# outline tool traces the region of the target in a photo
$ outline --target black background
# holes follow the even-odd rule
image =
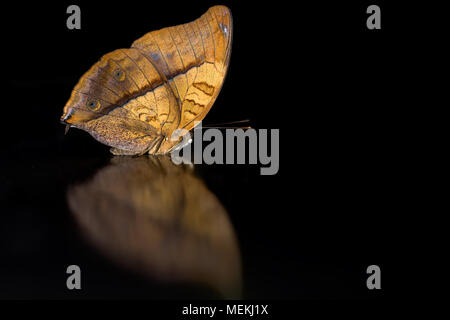
[[[229,71],[220,95],[205,120],[204,124],[249,119],[254,128],[280,128],[280,170],[276,176],[260,176],[258,166],[203,166],[197,171],[228,210],[239,240],[244,272],[244,299],[378,299],[389,295],[392,280],[390,257],[393,235],[399,231],[399,223],[406,214],[402,208],[405,164],[400,156],[405,138],[404,128],[411,106],[403,103],[410,75],[419,67],[411,67],[417,60],[410,52],[412,38],[422,38],[422,30],[404,22],[408,7],[382,2],[319,1],[314,3],[221,1],[232,10],[234,24],[233,47]],[[175,298],[184,299],[209,297],[209,293],[186,287],[169,287],[143,279],[116,266],[93,248],[80,236],[67,207],[65,193],[68,185],[88,178],[109,161],[108,147],[101,145],[84,132],[73,129],[64,137],[64,128],[59,122],[63,107],[79,77],[104,54],[118,48],[128,48],[133,41],[149,31],[194,20],[217,2],[191,1],[176,3],[172,1],[76,2],[81,8],[82,30],[68,30],[66,9],[72,2],[62,1],[58,3],[17,3],[4,10],[2,70],[6,81],[2,112],[2,147],[0,241],[0,298]],[[65,267],[77,263],[83,270],[83,291],[67,291]],[[380,265],[382,272],[382,291],[375,292],[366,289],[366,267],[372,264]],[[382,30],[366,29],[366,7],[377,3],[382,9]]]

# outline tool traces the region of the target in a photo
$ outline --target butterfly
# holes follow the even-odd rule
[[[183,128],[187,132],[206,116],[217,97],[223,84],[230,60],[233,27],[231,11],[226,6],[213,6],[199,18],[191,22],[150,32],[133,42],[130,48],[116,50],[105,55],[80,78],[64,108],[61,122],[70,127],[81,129],[87,132],[100,142],[112,147],[111,152],[116,155],[166,154],[179,145],[184,138],[175,134]]]

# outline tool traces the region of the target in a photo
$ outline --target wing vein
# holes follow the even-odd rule
[[[127,54],[125,50],[121,50],[136,66],[139,70],[144,76],[147,82],[152,90],[151,90],[153,94],[155,100],[156,106],[156,112],[158,115],[158,103],[154,89],[155,89],[152,84],[149,80],[146,75],[143,71],[139,66],[136,61]]]

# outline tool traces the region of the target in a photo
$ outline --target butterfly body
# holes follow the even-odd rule
[[[223,6],[211,7],[204,15],[192,22],[147,33],[132,44],[131,48],[116,50],[105,55],[81,77],[64,109],[64,113],[61,120],[68,125],[87,131],[97,140],[112,147],[111,151],[115,154],[163,154],[169,152],[180,143],[182,136],[172,142],[171,137],[176,129],[191,130],[197,122],[205,117],[217,97],[227,71],[231,50],[232,28],[231,10]]]

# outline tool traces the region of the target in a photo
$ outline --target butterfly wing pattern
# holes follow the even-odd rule
[[[105,55],[81,77],[64,109],[61,119],[63,123],[87,131],[97,140],[112,147],[111,152],[115,154],[132,155],[147,153],[154,154],[164,154],[169,152],[182,140],[171,141],[171,135],[177,129],[190,130],[205,117],[220,92],[229,65],[232,37],[232,18],[230,10],[223,6],[214,6],[199,18],[189,23],[149,32],[134,42],[130,48],[116,50]]]

